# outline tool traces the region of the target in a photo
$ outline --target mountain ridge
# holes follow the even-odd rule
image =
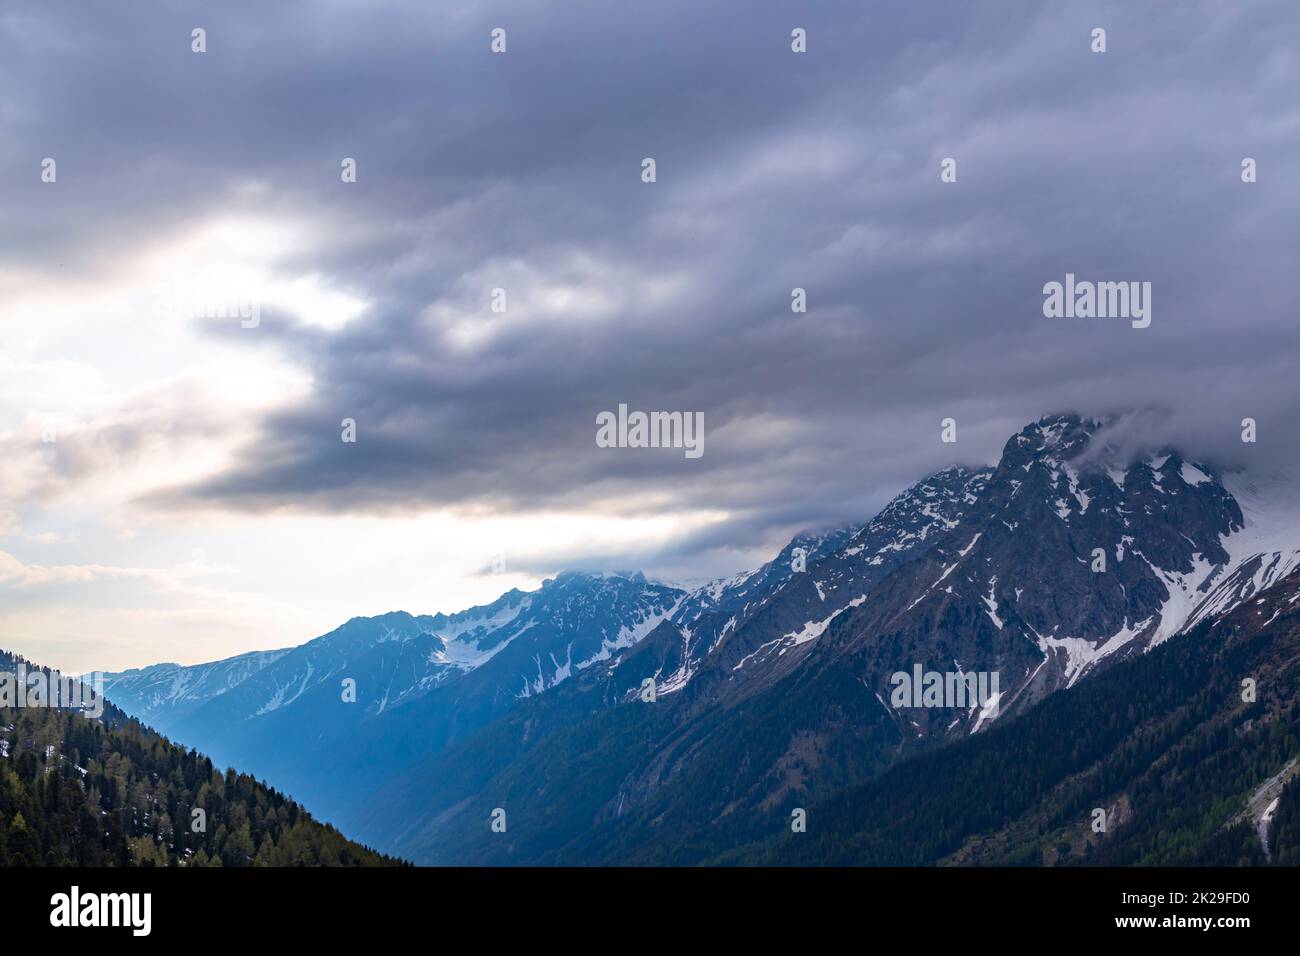
[[[774,805],[873,775],[915,751],[985,730],[1093,674],[1153,648],[1213,615],[1221,616],[1286,577],[1300,557],[1300,508],[1271,512],[1279,482],[1265,488],[1164,448],[1119,459],[1108,439],[1109,420],[1050,414],[1011,435],[994,466],[951,466],[911,485],[866,522],[796,536],[764,566],[687,590],[651,583],[641,574],[560,573],[534,592],[509,591],[492,603],[449,615],[358,618],[300,648],[270,652],[265,666],[243,676],[243,712],[231,711],[230,688],[172,716],[180,736],[201,736],[219,754],[233,733],[233,757],[267,772],[378,843],[418,855],[448,827],[468,833],[475,786],[553,775],[540,754],[586,783],[573,812],[598,823],[673,805],[672,789],[699,772],[735,794],[705,809],[714,814]],[[965,712],[896,709],[886,704],[890,675],[915,664],[1002,676],[997,700]],[[345,630],[367,651],[370,670],[347,661],[270,680],[297,653]],[[365,695],[361,721],[337,707],[337,690],[321,681],[355,670]],[[329,781],[319,766],[345,739],[356,746],[345,785]],[[143,670],[111,676],[116,694],[135,681],[133,703],[148,707]],[[598,728],[627,751],[590,739],[581,755],[566,743]],[[267,744],[287,737],[303,740],[297,754]],[[204,666],[237,672],[241,657]],[[761,757],[752,751],[754,734],[767,740]],[[657,709],[639,706],[648,685]]]
[[[1105,425],[1073,416],[1047,416],[1010,438],[1001,460],[971,506],[977,513],[946,521],[938,535],[873,586],[870,599],[833,618],[806,646],[803,665],[777,673],[753,695],[714,695],[694,680],[696,705],[676,703],[673,718],[637,706],[634,688],[661,668],[660,649],[648,640],[602,674],[587,674],[591,700],[602,706],[622,702],[622,712],[598,711],[588,731],[567,726],[579,714],[597,709],[572,703],[581,686],[565,686],[545,707],[507,716],[490,738],[431,759],[349,816],[361,832],[392,833],[383,820],[424,819],[424,834],[405,833],[398,845],[427,850],[440,841],[459,848],[428,860],[498,862],[493,846],[475,838],[471,820],[446,811],[512,792],[525,800],[517,818],[549,820],[548,810],[527,794],[528,782],[570,775],[578,781],[562,797],[577,804],[571,815],[597,827],[638,812],[662,826],[679,817],[686,834],[705,816],[770,805],[872,774],[912,751],[993,725],[984,712],[896,711],[884,704],[889,674],[915,662],[1004,674],[998,719],[1029,708],[1055,690],[1158,644],[1183,628],[1217,582],[1236,573],[1222,542],[1248,529],[1245,518],[1209,468],[1171,455],[1146,454],[1116,475],[1104,459],[1082,472],[1069,464]],[[788,625],[765,626],[759,615],[751,620],[747,649],[792,636]],[[821,603],[820,561],[786,593],[804,592],[802,609]],[[1026,579],[1000,590],[977,571],[996,562]],[[723,794],[705,800],[686,783],[693,772]],[[1090,562],[1093,542],[1105,545],[1109,567],[1094,576]],[[1017,610],[1015,586],[1035,581],[1035,598]],[[1294,565],[1293,544],[1269,566]],[[1251,591],[1242,588],[1217,609],[1239,605]],[[445,782],[462,778],[478,782],[459,789]],[[1076,567],[1062,579],[1060,556]],[[1288,541],[1300,540],[1300,524],[1291,524]],[[874,683],[875,694],[862,695],[862,682]],[[803,626],[826,619],[806,614]],[[766,741],[761,759],[754,741]]]

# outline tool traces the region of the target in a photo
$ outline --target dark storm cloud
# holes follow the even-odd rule
[[[121,248],[237,206],[255,185],[259,213],[330,223],[279,269],[327,274],[371,303],[364,316],[333,334],[272,311],[244,342],[284,350],[313,374],[312,396],[268,416],[232,466],[198,485],[150,494],[158,507],[395,511],[430,506],[497,509],[572,508],[630,515],[702,508],[735,516],[686,546],[708,550],[769,541],[792,526],[861,518],[902,485],[952,461],[985,462],[1027,421],[1060,409],[1100,415],[1138,406],[1161,409],[1152,442],[1169,435],[1203,458],[1280,461],[1296,449],[1294,380],[1300,75],[1295,4],[893,3],[863,5],[562,3],[477,6],[455,13],[428,4],[273,4],[68,6],[4,16],[4,168],[9,182],[34,182],[40,156],[57,155],[72,198],[53,209],[36,184],[0,198],[7,221],[20,223],[0,244],[29,268],[109,268]],[[1041,287],[1071,271],[1083,279],[1152,282],[1152,327],[1134,330],[1125,320],[1044,319]],[[705,454],[597,448],[594,416],[618,407],[704,412]],[[1243,416],[1260,421],[1260,445],[1244,450],[1237,437]],[[206,26],[210,53],[189,53],[189,28]],[[341,157],[358,158],[359,183],[339,184]],[[488,54],[488,32],[508,29],[508,54]],[[808,28],[809,53],[789,52],[791,27]],[[939,422],[958,419],[958,446],[939,443]],[[793,286],[807,288],[809,314],[789,312]],[[1240,182],[1242,157],[1258,159],[1259,183]],[[1089,31],[1107,28],[1109,52],[1089,52]],[[641,157],[656,158],[659,182],[639,182]],[[509,313],[490,314],[488,294],[506,288]],[[338,441],[343,417],[358,421],[358,444]],[[940,183],[939,162],[955,156],[959,181]]]

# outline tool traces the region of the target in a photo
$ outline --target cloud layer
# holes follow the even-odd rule
[[[1,509],[52,508],[141,460],[184,459],[193,467],[134,474],[121,506],[163,522],[195,513],[391,515],[447,510],[468,515],[719,516],[618,555],[689,572],[691,554],[769,546],[794,527],[863,517],[904,484],[952,461],[955,449],[938,441],[941,419],[958,420],[957,458],[986,462],[1022,424],[1047,412],[1153,409],[1151,438],[1224,463],[1282,464],[1300,447],[1294,409],[1300,59],[1294,48],[1300,13],[1292,3],[1146,5],[1015,0],[966,5],[612,4],[476,4],[454,11],[419,2],[315,3],[40,5],[0,14],[0,217],[0,289],[35,303],[51,289],[99,290],[134,274],[156,282],[169,251],[199,249],[170,268],[230,257],[206,288],[266,298],[258,328],[190,316],[160,328],[134,319],[150,299],[123,292],[121,322],[108,346],[75,357],[86,392],[57,454],[39,447],[39,412],[60,406],[50,378],[100,316],[72,310],[60,337],[11,318],[10,382],[0,393],[8,461]],[[1065,277],[1153,283],[1153,324],[1043,317],[1041,287]],[[596,447],[595,415],[618,407],[704,412],[706,454]],[[170,343],[165,368],[127,375],[163,339]],[[1240,445],[1241,418],[1259,421],[1259,445]],[[38,177],[45,156],[58,159],[56,186]],[[489,52],[492,28],[507,29],[507,53]],[[808,30],[808,53],[790,52],[794,26]],[[792,288],[807,289],[808,313],[791,313]],[[208,53],[190,52],[193,27],[206,28]],[[1092,28],[1107,29],[1107,53],[1090,52]],[[1258,183],[1241,182],[1242,158],[1258,161]],[[357,421],[357,444],[339,441],[343,418]],[[357,160],[358,182],[339,181],[344,157]],[[642,158],[656,159],[657,183],[640,181]],[[957,182],[939,181],[943,158],[957,160]],[[491,311],[492,289],[505,289],[506,312]],[[539,552],[538,567],[580,555]]]

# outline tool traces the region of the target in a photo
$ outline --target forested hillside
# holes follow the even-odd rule
[[[317,822],[295,802],[248,775],[218,770],[204,755],[176,746],[107,703],[100,720],[72,711],[44,707],[0,708],[0,865],[175,866],[374,866],[400,863],[346,839],[332,827]],[[22,660],[0,652],[0,670],[10,670]]]

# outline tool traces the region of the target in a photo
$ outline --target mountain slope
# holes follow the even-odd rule
[[[1230,611],[1294,565],[1300,521],[1265,534],[1208,466],[1189,463],[1172,450],[1118,464],[1107,447],[1104,422],[1050,415],[1011,438],[996,468],[979,475],[960,511],[937,524],[921,546],[882,568],[880,579],[837,587],[833,603],[824,600],[840,552],[819,560],[719,635],[685,683],[650,706],[632,692],[643,679],[668,672],[661,645],[648,640],[610,666],[512,713],[480,735],[418,765],[345,818],[369,838],[430,862],[578,862],[613,858],[611,847],[678,847],[704,841],[722,819],[756,821],[769,810],[824,797],[916,753],[990,727],[1083,678],[1157,646],[1210,612]],[[1001,678],[997,706],[900,709],[888,704],[892,674],[918,666]],[[477,821],[508,800],[512,809],[511,836],[489,837]],[[771,667],[744,674],[767,647]],[[603,710],[577,700],[584,693],[603,702]],[[1261,552],[1259,543],[1287,542]]]
[[[0,866],[69,865],[375,866],[399,863],[344,838],[334,828],[320,824],[293,801],[247,775],[216,770],[208,757],[177,747],[107,703],[99,720],[75,711],[43,707],[0,707]],[[20,660],[0,651],[0,670],[12,672]],[[27,663],[28,672],[42,670]]]
[[[356,618],[332,632],[294,649],[266,653],[253,667],[252,655],[193,667],[163,665],[105,676],[105,693],[131,713],[146,714],[163,731],[224,761],[249,769],[306,798],[315,811],[329,817],[401,767],[496,718],[523,700],[605,661],[652,630],[680,602],[682,591],[633,576],[565,573],[533,592],[509,591],[493,603],[451,615],[415,616],[400,611],[373,618]]]
[[[683,623],[677,615],[623,655],[513,712],[483,734],[432,757],[357,804],[342,820],[385,845],[403,845],[432,862],[472,858],[433,852],[445,832],[455,839],[477,835],[472,815],[485,811],[475,800],[491,799],[475,790],[499,775],[496,791],[527,790],[529,780],[549,778],[552,766],[562,768],[538,812],[571,814],[576,827],[602,814],[619,813],[638,798],[643,786],[631,777],[654,779],[673,772],[664,767],[697,750],[719,725],[741,742],[748,726],[733,719],[747,699],[764,691],[791,669],[811,642],[794,640],[791,654],[763,653],[813,614],[833,618],[890,573],[932,545],[976,500],[988,473],[952,468],[917,483],[899,496],[867,525],[823,539],[827,543],[810,549],[805,572],[785,574],[792,551],[806,539],[796,538],[764,572],[777,585]],[[860,769],[882,766],[889,758],[878,739],[863,739],[864,748],[850,762]],[[630,694],[647,678],[658,679],[664,688],[655,707],[640,706]],[[745,759],[723,767],[722,779],[749,766]],[[756,651],[765,659],[752,668],[735,666]],[[867,709],[854,717],[866,724],[881,717]],[[695,658],[673,653],[688,646],[697,650]],[[779,746],[784,737],[767,735],[765,745]],[[539,831],[564,832],[562,827],[538,825]],[[692,643],[695,633],[709,637]]]
[[[1224,616],[1207,619],[1183,637],[1048,699],[1015,722],[924,755],[808,808],[808,832],[795,834],[773,815],[768,837],[747,847],[720,852],[714,861],[796,864],[988,864],[1213,865],[1258,864],[1272,857],[1294,863],[1298,839],[1292,826],[1300,803],[1300,575],[1292,574],[1279,585]],[[1094,808],[1105,812],[1105,832],[1096,832]],[[1270,802],[1277,820],[1261,820]],[[1253,680],[1254,700],[1242,684]]]
[[[991,472],[954,467],[935,474],[901,493],[867,524],[848,533],[822,539],[820,548],[810,551],[805,571],[788,575],[761,594],[761,598],[733,611],[723,624],[719,613],[692,626],[675,618],[669,623],[695,638],[696,655],[684,667],[662,679],[664,694],[683,688],[693,677],[698,681],[691,694],[708,707],[719,701],[735,701],[765,688],[796,667],[834,620],[859,605],[892,571],[927,551],[943,534],[959,524],[964,514],[977,503]],[[801,539],[796,539],[776,561],[781,562]],[[710,635],[711,641],[697,640],[701,632]]]

